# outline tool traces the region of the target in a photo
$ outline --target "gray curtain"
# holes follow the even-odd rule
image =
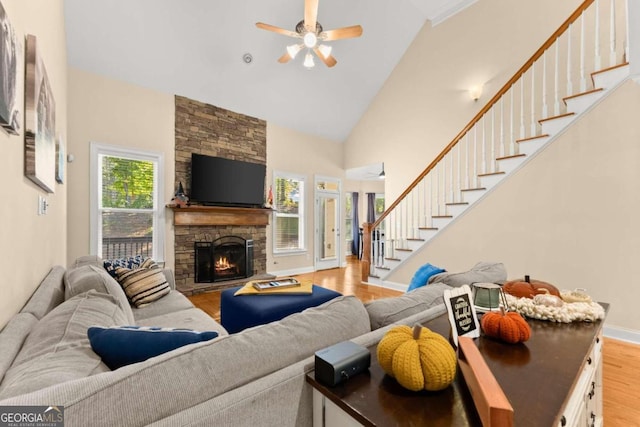
[[[359,192],[352,192],[352,246],[351,251],[353,255],[359,255],[360,240],[359,225],[359,215],[358,211],[359,201]]]
[[[367,197],[367,221],[368,223],[372,223],[376,221],[375,214],[375,193],[366,193]]]

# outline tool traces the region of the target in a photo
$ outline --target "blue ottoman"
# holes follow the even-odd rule
[[[268,323],[279,320],[291,314],[300,312],[307,308],[319,305],[341,295],[339,292],[313,285],[311,295],[246,295],[234,296],[235,292],[242,287],[231,288],[222,291],[220,304],[221,322],[224,328],[230,333],[235,333],[251,327]]]

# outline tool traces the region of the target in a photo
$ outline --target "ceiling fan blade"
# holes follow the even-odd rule
[[[287,36],[299,38],[301,36],[296,32],[292,31],[268,24],[262,23],[263,22],[259,22],[255,24],[257,28],[273,32]]]
[[[278,60],[279,63],[283,63],[283,64],[288,62],[292,59],[291,55],[287,52],[285,52]]]
[[[318,0],[305,0],[304,19],[304,23],[306,28],[310,29],[311,31],[315,32],[317,20],[318,4]]]
[[[322,53],[318,47],[317,46],[314,50],[315,54],[324,62],[326,66],[330,68],[336,65],[337,64],[337,60],[333,56],[329,54],[329,55],[325,57]]]
[[[320,35],[320,39],[327,41],[349,38],[353,38],[361,36],[363,31],[362,26],[358,25],[331,30],[323,31]]]

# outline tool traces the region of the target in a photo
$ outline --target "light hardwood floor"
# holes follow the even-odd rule
[[[640,426],[640,369],[640,346],[616,340],[605,338],[603,348],[603,372],[604,418],[606,426],[623,427]],[[311,279],[314,284],[335,290],[345,295],[354,295],[364,302],[399,295],[401,292],[379,287],[362,284],[359,268],[359,263],[355,260],[350,260],[346,268],[327,270],[296,276],[303,279]],[[215,319],[220,321],[220,292],[210,292],[189,297],[192,302]]]

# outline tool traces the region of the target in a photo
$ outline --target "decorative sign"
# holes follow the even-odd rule
[[[458,346],[458,336],[465,336],[471,338],[479,337],[480,333],[480,328],[475,309],[471,289],[467,284],[463,286],[449,290],[444,291],[444,300],[448,313],[449,319],[452,329],[452,334],[455,345]]]

